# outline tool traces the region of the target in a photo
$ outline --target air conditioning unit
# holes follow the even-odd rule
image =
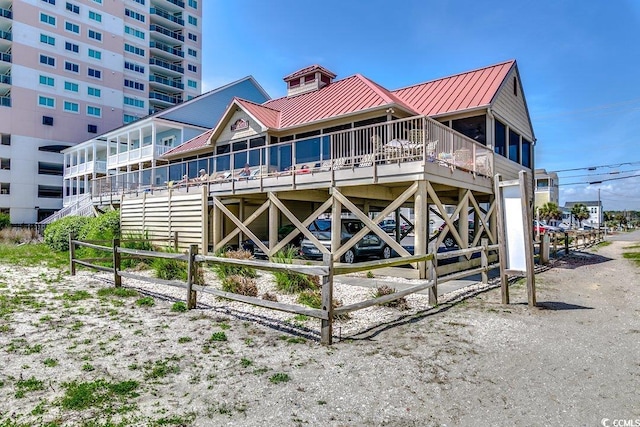
[[[42,119],[42,124],[44,125],[53,126],[53,117],[47,116],[43,116]]]

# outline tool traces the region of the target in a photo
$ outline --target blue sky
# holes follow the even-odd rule
[[[252,74],[274,99],[285,94],[284,76],[308,65],[318,63],[335,72],[340,79],[359,72],[391,90],[512,59],[517,60],[536,138],[536,167],[552,171],[577,170],[560,172],[560,203],[598,199],[598,187],[605,210],[640,209],[640,86],[637,82],[640,69],[640,2],[634,0],[606,1],[544,0],[535,2],[462,0],[458,1],[385,0],[304,2],[288,0],[207,0],[203,7],[203,89],[208,90]],[[632,174],[639,177],[619,180]],[[597,181],[603,183],[571,185]]]

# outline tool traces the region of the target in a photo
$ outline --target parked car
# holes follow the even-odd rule
[[[395,233],[396,229],[396,221],[393,219],[385,219],[379,223],[379,225],[386,233],[391,234]],[[405,233],[406,232],[408,228],[408,224],[401,222],[400,225],[400,229],[401,233]]]
[[[255,244],[252,240],[247,240],[242,243],[242,249],[251,252],[255,258],[262,259],[266,259],[267,257],[265,253],[261,250],[259,246]],[[278,240],[281,240],[285,237],[292,231],[296,228],[293,224],[286,224],[278,229]],[[302,233],[298,233],[287,245],[295,248],[299,248],[303,237]],[[269,245],[269,240],[262,240],[261,242],[268,247]]]
[[[449,249],[458,246],[455,237],[449,230],[442,243],[445,247]],[[474,239],[475,223],[469,219],[468,226],[469,234],[468,238],[468,242],[472,243]],[[447,223],[443,223],[438,230],[430,240],[437,237],[444,229]],[[458,229],[459,222],[456,219],[453,224],[456,229]]]
[[[534,233],[540,232],[538,233],[558,232],[562,232],[566,231],[563,228],[546,224],[545,222],[534,220],[533,223],[533,229]]]
[[[366,235],[352,247],[348,249],[342,257],[342,261],[346,263],[352,263],[358,258],[375,257],[387,259],[391,257],[392,253],[391,248],[378,236],[371,232]],[[329,250],[331,250],[331,220],[327,219],[317,219],[308,228],[316,238]],[[361,230],[364,226],[361,220],[354,219],[341,219],[341,244],[347,242],[350,238]],[[304,257],[310,259],[322,259],[322,252],[311,241],[305,238],[301,241],[300,253]]]

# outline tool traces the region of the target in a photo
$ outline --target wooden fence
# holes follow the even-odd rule
[[[571,230],[566,232],[551,232],[541,234],[539,239],[533,243],[537,246],[541,264],[546,264],[550,255],[556,258],[562,249],[567,255],[571,250],[577,250],[586,248],[598,243],[603,240],[604,235],[596,230],[586,231]]]
[[[435,245],[432,245],[430,254],[363,262],[351,264],[334,263],[330,253],[324,257],[322,264],[312,265],[286,264],[255,260],[242,260],[198,254],[198,245],[193,245],[184,253],[171,253],[133,249],[122,247],[120,239],[113,239],[108,246],[105,241],[79,241],[69,236],[70,270],[73,276],[76,272],[76,265],[112,273],[115,286],[122,287],[122,278],[127,278],[184,289],[188,309],[196,308],[197,292],[206,293],[231,300],[280,311],[313,317],[321,321],[321,344],[332,344],[333,334],[333,321],[335,317],[372,306],[386,303],[420,291],[429,290],[429,304],[433,305],[437,304],[437,285],[441,283],[480,273],[484,284],[488,282],[488,270],[498,267],[497,263],[489,264],[490,260],[495,260],[498,245],[489,245],[486,239],[482,239],[481,246],[442,253],[435,253]],[[321,308],[317,309],[301,305],[287,304],[228,292],[196,282],[198,267],[200,263],[243,266],[270,272],[291,272],[321,277]],[[334,308],[332,304],[335,276],[409,264],[418,263],[418,267],[427,273],[427,278],[413,281],[413,286],[390,294],[344,306]],[[183,261],[187,266],[187,282],[147,277],[122,270],[122,260],[126,258],[152,259],[161,258]],[[77,259],[76,254],[76,247],[85,247],[109,253],[109,257],[86,259]],[[458,271],[450,274],[439,275],[438,261],[458,258]],[[111,261],[111,268],[95,262]],[[472,259],[474,253],[480,253],[480,260]],[[397,287],[397,282],[387,281],[392,288]],[[448,272],[451,268],[449,263],[443,270]]]

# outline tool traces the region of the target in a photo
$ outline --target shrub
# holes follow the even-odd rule
[[[67,251],[69,248],[68,244],[69,234],[73,234],[74,238],[79,239],[84,239],[85,237],[82,233],[84,227],[91,219],[87,217],[71,216],[67,216],[51,223],[45,228],[44,235],[45,242],[52,250],[59,251]]]
[[[213,271],[220,280],[225,280],[227,277],[236,275],[251,278],[257,277],[256,271],[254,268],[245,266],[220,264],[216,263],[213,267]],[[217,254],[218,256],[228,258],[240,260],[244,260],[252,258],[252,254],[248,251],[242,250],[228,250],[228,251]]]
[[[308,306],[312,308],[319,309],[321,308],[322,304],[321,292],[318,290],[303,290],[298,296],[297,301],[301,304]]]
[[[88,240],[105,240],[110,241],[114,238],[120,237],[120,210],[112,210],[90,220],[83,228],[81,232],[85,237],[84,238]]]
[[[152,297],[148,296],[136,300],[136,304],[139,306],[153,306],[155,303],[154,299]]]
[[[214,332],[211,337],[210,340],[211,341],[226,341],[228,340],[226,335],[225,332],[221,331],[219,332]]]
[[[299,293],[308,290],[317,290],[319,287],[319,276],[310,276],[299,273],[287,271],[277,271],[273,273],[275,280],[277,289],[283,292],[291,294]],[[279,252],[274,258],[276,262],[286,264],[291,264],[294,257],[295,252],[291,247],[283,252]]]
[[[10,215],[6,213],[0,213],[0,229],[9,228],[11,224],[10,219]]]
[[[225,278],[222,282],[222,288],[224,291],[242,295],[256,297],[258,294],[258,289],[256,283],[254,279],[250,277],[246,277],[238,275],[233,275]]]
[[[395,300],[382,304],[382,305],[390,307],[397,308],[400,310],[404,310],[408,309],[408,305],[406,299],[407,298],[402,297]],[[396,290],[386,285],[383,285],[378,287],[372,296],[376,298],[386,295],[394,294]]]
[[[187,306],[185,302],[179,301],[177,302],[176,302],[172,305],[171,310],[173,312],[186,312],[187,310]]]
[[[188,277],[187,270],[188,267],[186,262],[181,260],[162,258],[154,258],[151,262],[151,267],[154,271],[156,277],[166,280],[172,280],[176,279],[186,281]],[[166,252],[171,253],[177,253],[174,249],[167,249]]]

